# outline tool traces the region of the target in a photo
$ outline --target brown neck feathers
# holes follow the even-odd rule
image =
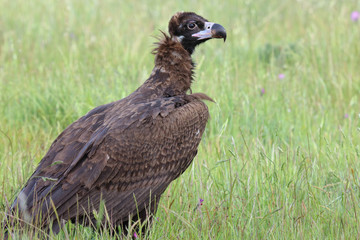
[[[194,65],[192,61],[191,56],[183,47],[181,43],[176,39],[171,38],[164,33],[164,38],[159,42],[157,48],[153,52],[155,55],[155,69],[159,69],[163,74],[168,74],[168,78],[164,79],[162,84],[161,84],[164,89],[164,95],[172,96],[184,94],[190,89],[191,84],[193,80],[193,71]],[[157,80],[155,76],[154,76],[153,80]]]

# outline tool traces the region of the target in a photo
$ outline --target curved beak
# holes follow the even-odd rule
[[[215,38],[223,38],[225,43],[226,37],[226,31],[224,27],[219,24],[210,22],[205,22],[205,29],[192,35],[193,37],[197,37],[198,39],[199,40]]]

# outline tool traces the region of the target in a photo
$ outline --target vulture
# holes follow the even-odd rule
[[[192,12],[177,12],[170,20],[168,27],[169,34],[163,33],[153,52],[155,56],[155,65],[150,76],[143,84],[127,97],[95,108],[66,128],[56,139],[10,207],[7,222],[8,228],[15,219],[21,219],[21,226],[30,225],[58,233],[64,222],[69,221],[87,226],[95,226],[106,223],[114,229],[123,228],[131,221],[145,222],[154,215],[157,209],[161,195],[172,181],[179,177],[188,167],[196,155],[209,115],[208,106],[202,101],[212,99],[203,93],[191,93],[190,89],[194,74],[194,63],[191,56],[197,45],[214,38],[226,39],[226,30],[219,24],[211,22]],[[106,219],[99,220],[95,214],[100,212],[101,204],[106,211]]]

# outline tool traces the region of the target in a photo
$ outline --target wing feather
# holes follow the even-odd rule
[[[99,206],[101,199],[105,201],[107,210],[113,214],[112,218],[114,223],[119,223],[130,214],[135,214],[138,209],[143,210],[154,198],[158,199],[170,182],[184,172],[195,156],[209,116],[207,106],[196,97],[186,95],[154,100],[133,105],[126,105],[119,109],[113,104],[102,106],[91,111],[85,116],[67,128],[55,141],[30,180],[22,191],[27,197],[27,206],[34,212],[47,213],[49,221],[55,218],[54,213],[49,207],[50,197],[56,207],[57,214],[66,219],[72,219],[79,215],[91,214],[91,210]],[[49,177],[56,180],[42,179],[35,176]],[[113,111],[120,111],[117,116]],[[62,163],[53,165],[57,161]]]

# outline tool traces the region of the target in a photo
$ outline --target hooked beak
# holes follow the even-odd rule
[[[192,34],[193,37],[197,37],[198,39],[199,40],[215,38],[223,38],[225,43],[226,37],[226,31],[224,27],[219,24],[210,22],[205,22],[205,28],[204,30],[194,34]]]

